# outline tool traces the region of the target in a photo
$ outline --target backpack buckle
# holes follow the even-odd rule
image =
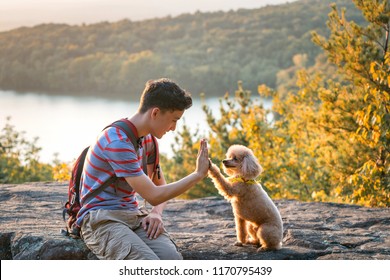
[[[73,195],[71,199],[70,205],[73,205],[74,204],[76,199],[76,195]]]

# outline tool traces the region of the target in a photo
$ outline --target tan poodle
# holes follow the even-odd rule
[[[225,178],[221,173],[220,170],[215,164],[211,164],[209,171],[209,175],[221,195],[231,202],[235,219],[237,238],[235,245],[240,246],[244,244],[252,244],[260,246],[259,250],[278,250],[282,247],[283,228],[281,216],[277,208],[260,184],[255,180],[263,170],[261,166],[251,150],[244,146],[240,145],[233,145],[228,150],[226,159],[222,161],[225,173],[232,177]]]

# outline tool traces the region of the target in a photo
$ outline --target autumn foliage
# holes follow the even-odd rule
[[[256,100],[240,83],[234,96],[226,95],[221,101],[218,117],[215,116],[215,108],[209,108],[205,103],[204,110],[210,130],[209,135],[205,135],[209,140],[212,160],[217,163],[222,160],[227,149],[232,144],[243,144],[252,149],[265,169],[261,179],[263,185],[273,198],[289,198],[310,201],[326,201],[385,207],[390,205],[390,54],[389,50],[390,8],[387,1],[354,1],[368,22],[365,26],[360,26],[352,21],[348,21],[345,10],[340,11],[333,4],[328,23],[330,34],[327,39],[313,32],[313,42],[322,48],[327,58],[320,67],[306,69],[302,67],[295,71],[296,85],[290,90],[275,91],[263,85],[259,86],[258,92],[262,98],[272,98],[273,106],[271,110],[265,108],[260,99]],[[169,170],[179,168],[181,172],[168,172],[170,179],[176,179],[193,168],[195,152],[200,138],[205,136],[193,135],[186,126],[180,135],[174,158],[168,164]],[[183,197],[196,197],[205,192],[215,194],[210,181],[206,181],[187,193]]]

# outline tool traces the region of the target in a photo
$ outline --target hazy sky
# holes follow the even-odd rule
[[[31,26],[43,23],[66,23],[70,24],[93,23],[104,21],[114,22],[126,18],[132,20],[140,20],[148,18],[163,17],[168,15],[175,16],[184,13],[193,13],[197,11],[222,11],[235,10],[242,8],[258,8],[267,5],[275,5],[295,1],[293,0],[187,0],[82,0],[0,0],[0,31],[8,30],[22,26]]]

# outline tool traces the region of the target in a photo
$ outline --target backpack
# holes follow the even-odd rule
[[[77,159],[73,167],[71,177],[68,188],[68,201],[65,203],[63,211],[63,218],[66,223],[66,230],[62,230],[63,235],[78,238],[80,237],[80,227],[76,225],[77,214],[81,208],[80,199],[80,182],[83,170],[85,159],[90,146],[87,146],[82,152]],[[138,153],[140,143],[136,137],[136,128],[128,119],[121,119],[111,124],[104,128],[105,129],[109,127],[115,127],[121,129],[131,141],[136,149],[136,153]],[[100,194],[105,188],[114,183],[117,178],[115,175],[111,177],[98,188],[87,194],[84,199],[86,201]],[[155,137],[152,135],[153,143],[155,147],[155,160],[153,170],[153,174],[149,177],[153,180],[156,173],[160,180],[159,152],[158,149],[158,143]],[[142,163],[142,167],[145,174],[147,174],[146,147],[143,150]],[[69,218],[65,218],[67,214]]]

